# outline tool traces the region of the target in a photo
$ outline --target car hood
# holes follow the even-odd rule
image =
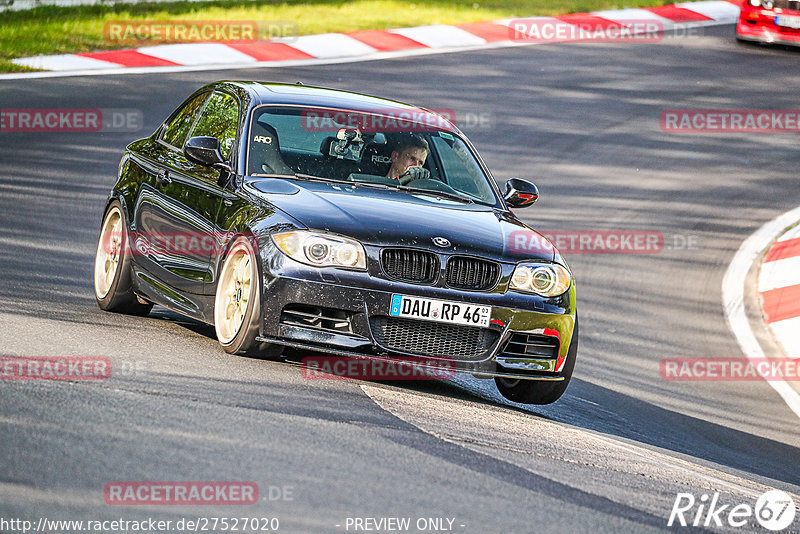
[[[378,246],[397,245],[422,248],[449,253],[476,254],[514,262],[526,259],[552,261],[556,251],[547,240],[511,215],[480,204],[468,204],[435,196],[391,189],[379,189],[356,185],[300,180],[266,178],[247,182],[246,187],[308,228],[349,236],[365,244]],[[433,237],[442,237],[450,241],[450,246],[439,248],[433,244]]]

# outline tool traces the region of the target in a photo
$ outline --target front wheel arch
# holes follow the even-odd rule
[[[262,302],[265,297],[263,292],[261,258],[258,247],[253,245],[250,234],[235,234],[228,242],[217,266],[217,282],[215,289],[213,320],[216,334],[221,347],[228,353],[266,358],[277,358],[282,352],[282,346],[257,341],[263,327],[263,313]],[[232,254],[239,254],[246,249],[248,257],[250,274],[248,302],[241,322],[234,334],[224,323],[224,318],[220,308],[225,301],[224,292],[231,290],[229,276],[230,263]]]
[[[511,401],[526,404],[544,405],[553,403],[559,399],[567,389],[571,379],[577,357],[579,328],[577,313],[575,323],[566,360],[561,374],[565,379],[561,381],[541,381],[520,379],[515,381],[499,377],[494,378],[496,385],[502,396]]]

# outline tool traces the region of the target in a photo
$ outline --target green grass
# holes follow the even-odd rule
[[[107,21],[150,20],[195,20],[280,21],[289,23],[299,35],[367,29],[387,29],[439,23],[446,24],[491,20],[508,17],[561,14],[627,7],[639,7],[671,3],[675,0],[625,0],[623,5],[617,0],[485,0],[473,3],[450,0],[426,0],[411,4],[406,0],[285,0],[280,2],[259,0],[216,0],[205,2],[182,2],[155,4],[130,4],[65,7],[46,6],[27,11],[0,13],[0,72],[28,70],[10,63],[9,59],[45,54],[72,53],[135,47],[130,43],[108,42],[104,37],[104,26]]]

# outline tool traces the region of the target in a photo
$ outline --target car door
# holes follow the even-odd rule
[[[183,146],[188,138],[201,135],[210,135],[220,139],[223,154],[228,158],[238,129],[239,103],[235,96],[221,91],[200,95],[186,104],[162,130],[147,157],[154,178],[142,187],[137,204],[136,217],[137,230],[135,247],[149,262],[147,269],[167,287],[159,287],[163,295],[173,298],[175,305],[194,315],[201,314],[193,299],[187,300],[180,298],[182,293],[203,294],[205,284],[211,280],[210,258],[217,253],[220,237],[215,230],[216,217],[223,199],[224,191],[218,184],[223,171],[189,161],[183,153]],[[172,296],[170,289],[178,290]]]

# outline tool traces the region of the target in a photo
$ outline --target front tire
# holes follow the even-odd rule
[[[216,335],[221,346],[227,353],[268,358],[277,358],[282,352],[283,346],[260,342],[255,339],[259,334],[261,317],[260,294],[261,294],[256,255],[249,240],[240,236],[234,240],[225,257],[218,279],[214,309],[214,320]]]
[[[153,307],[153,303],[142,303],[133,292],[131,274],[131,256],[128,238],[127,226],[122,205],[117,199],[110,203],[103,220],[101,231],[96,252],[94,271],[94,287],[95,295],[98,305],[102,310],[142,316],[147,315]]]
[[[574,368],[577,354],[579,329],[577,317],[564,367],[562,371],[563,381],[544,381],[517,379],[512,379],[496,377],[495,382],[501,395],[510,401],[526,404],[544,405],[553,403],[559,399],[568,387]]]

